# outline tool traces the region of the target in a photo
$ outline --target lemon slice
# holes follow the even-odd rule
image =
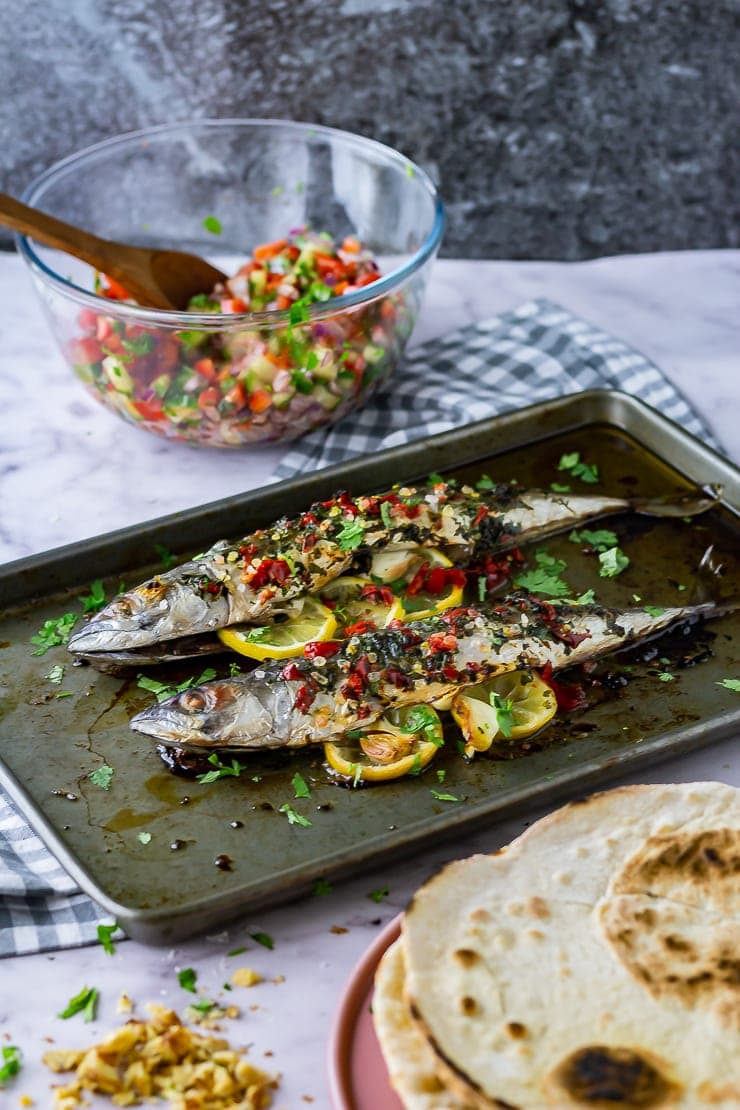
[[[218,634],[223,643],[237,652],[256,660],[288,658],[302,653],[307,642],[332,639],[338,623],[331,610],[311,595],[305,597],[300,612],[284,621],[258,627],[247,625],[237,625],[219,630]]]
[[[344,779],[354,785],[363,782],[377,783],[396,779],[409,774],[417,774],[430,763],[443,743],[443,728],[439,716],[429,705],[401,707],[390,711],[365,729],[352,731],[339,740],[326,742],[324,746],[325,759],[331,769]]]
[[[556,712],[557,704],[553,691],[540,677],[529,671],[517,670],[494,677],[483,683],[467,689],[456,696],[451,707],[452,716],[461,729],[466,742],[465,755],[489,749],[495,740],[504,739],[519,740],[531,735],[546,725]]]
[[[403,609],[400,599],[394,596],[390,602],[381,597],[379,589],[369,576],[339,576],[325,585],[321,591],[321,599],[332,604],[337,625],[341,632],[361,622],[370,622],[377,628],[385,627],[391,620],[403,618]]]
[[[403,620],[419,620],[434,616],[450,608],[462,604],[464,581],[462,574],[457,572],[462,582],[444,582],[444,575],[436,575],[443,580],[432,592],[427,586],[434,586],[435,570],[442,571],[454,568],[451,560],[438,549],[419,547],[405,551],[392,553],[383,552],[374,557],[371,564],[371,576],[384,582],[393,582],[393,588],[400,598],[403,609]],[[423,571],[428,582],[420,585],[418,580]],[[393,579],[388,576],[394,573],[398,576]]]

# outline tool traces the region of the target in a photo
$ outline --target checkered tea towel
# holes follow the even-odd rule
[[[645,401],[705,441],[717,446],[710,432],[680,393],[650,361],[636,351],[551,302],[538,300],[417,347],[400,372],[364,407],[331,428],[309,434],[288,451],[274,475],[275,481],[416,439],[536,402],[591,388],[617,388]],[[84,945],[96,941],[98,923],[112,923],[99,906],[82,894],[0,791],[0,956]]]

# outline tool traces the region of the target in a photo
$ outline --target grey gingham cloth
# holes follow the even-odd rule
[[[306,436],[287,453],[273,477],[277,480],[465,424],[538,401],[593,388],[617,388],[645,401],[708,443],[717,446],[713,436],[687,402],[654,364],[625,344],[549,301],[539,300],[419,346],[406,360],[402,371],[364,407],[331,428]],[[98,924],[111,922],[102,909],[80,892],[0,791],[0,956],[82,945],[96,941]]]

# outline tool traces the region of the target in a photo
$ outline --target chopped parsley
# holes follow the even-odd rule
[[[235,957],[242,954],[247,951],[247,946],[241,946],[231,950],[227,953],[227,957]]]
[[[315,881],[312,892],[314,896],[325,896],[331,893],[333,889],[332,884],[327,880],[323,878],[320,878]]]
[[[61,664],[55,664],[44,677],[53,684],[61,684],[64,674],[64,666]]]
[[[91,583],[89,595],[82,595],[79,599],[82,605],[83,613],[90,613],[95,612],[102,608],[105,604],[106,600],[104,587],[101,579],[97,579]]]
[[[269,950],[273,950],[275,946],[274,939],[269,934],[262,932],[250,933],[250,937],[256,942]]]
[[[59,1017],[63,1019],[67,1019],[81,1012],[85,1021],[86,1022],[94,1021],[99,993],[96,988],[91,988],[83,987],[81,991],[70,999],[64,1010],[57,1015]]]
[[[106,953],[110,955],[115,954],[115,946],[113,942],[112,937],[118,928],[117,922],[110,925],[99,924],[97,928],[97,938]]]
[[[431,472],[428,476],[427,480],[428,484],[433,485],[444,484],[445,480],[443,476],[437,472]]]
[[[213,765],[214,770],[196,776],[196,780],[202,784],[207,784],[226,777],[239,777],[244,767],[239,763],[237,759],[232,758],[230,765],[222,763],[217,753],[213,752],[208,757],[208,762]]]
[[[279,807],[279,812],[283,813],[287,816],[288,820],[291,825],[298,825],[304,827],[309,827],[313,824],[309,819],[295,811],[288,803],[285,803]]]
[[[202,224],[203,228],[210,233],[216,235],[222,235],[222,225],[219,219],[212,215],[208,215],[203,219]]]
[[[409,776],[417,776],[421,774],[422,768],[421,756],[420,753],[416,753],[412,761],[412,765],[408,773]]]
[[[610,548],[618,546],[618,537],[612,530],[604,529],[594,530],[584,529],[579,532],[575,530],[571,532],[568,538],[572,542],[588,546],[597,552],[603,552]]]
[[[462,799],[457,796],[452,794],[439,792],[433,788],[430,788],[430,792],[436,800],[448,802],[460,802]]]
[[[216,1007],[216,1002],[206,999],[202,999],[197,1002],[189,1005],[188,1009],[195,1011],[201,1014],[207,1014]]]
[[[241,669],[238,663],[234,662],[229,664],[229,676],[234,677],[241,674]]]
[[[414,733],[421,732],[426,740],[440,747],[445,742],[439,728],[439,719],[434,710],[425,705],[417,705],[412,708],[406,716],[403,726],[403,732]]]
[[[178,973],[178,981],[181,988],[192,993],[197,993],[196,989],[197,973],[193,968],[183,968]]]
[[[486,600],[487,594],[487,580],[485,576],[478,576],[477,580],[478,600],[482,602]]]
[[[495,487],[495,483],[489,476],[484,474],[475,484],[475,488],[480,492],[490,491]]]
[[[20,1072],[22,1057],[21,1051],[17,1046],[11,1045],[5,1045],[0,1050],[0,1059],[2,1059],[2,1065],[0,1065],[0,1085],[4,1085],[6,1081],[16,1076]]]
[[[597,464],[588,464],[581,460],[580,452],[565,453],[561,457],[558,464],[558,470],[569,472],[573,477],[580,478],[584,483],[591,484],[596,484],[599,480],[599,474]]]
[[[336,539],[340,550],[345,551],[353,550],[361,545],[363,541],[365,533],[365,526],[360,520],[355,519],[344,521],[341,529],[337,534]]]
[[[310,798],[311,796],[310,788],[300,773],[296,772],[291,780],[295,795],[296,798]]]
[[[441,785],[445,780],[446,776],[446,769],[436,769],[436,776],[438,781]]]
[[[40,630],[31,637],[30,642],[39,646],[32,654],[36,656],[40,656],[53,647],[68,643],[72,630],[78,619],[78,614],[71,612],[67,612],[58,618],[45,621]]]
[[[658,673],[658,678],[660,682],[666,683],[675,681],[675,676],[669,672],[664,671]]]
[[[515,585],[525,588],[534,593],[555,597],[565,597],[569,595],[570,589],[560,576],[562,572],[566,567],[566,563],[549,555],[546,551],[540,549],[535,554],[536,568],[521,573],[513,579]]]
[[[665,608],[656,606],[646,605],[644,607],[646,613],[650,616],[656,618],[660,616],[665,612]]]
[[[740,693],[740,680],[730,678],[726,678],[715,683],[716,684],[721,686],[724,688],[734,692]]]
[[[557,493],[562,494],[567,493],[571,491],[570,485],[553,482],[550,485],[551,491]]]
[[[106,791],[110,789],[111,784],[114,773],[114,769],[106,764],[104,764],[95,770],[89,773],[88,778],[92,783]]]
[[[590,588],[575,599],[575,603],[579,605],[590,605],[594,603],[595,599],[595,594],[594,589]]]
[[[165,570],[169,569],[177,563],[177,558],[171,553],[167,547],[161,544],[155,544],[154,549],[160,559]]]
[[[151,842],[152,838],[152,834],[146,831],[142,831],[137,834],[137,840],[143,845],[147,845]]]
[[[627,568],[630,562],[629,557],[622,552],[620,548],[615,546],[599,554],[599,558],[600,568],[599,573],[601,577],[614,577],[618,575]]]
[[[369,892],[367,896],[369,899],[377,903],[381,903],[383,899],[391,893],[387,886]]]
[[[162,702],[175,695],[181,693],[195,685],[199,685],[216,677],[216,670],[207,667],[197,679],[192,677],[176,686],[170,686],[142,674],[137,675],[137,686],[155,694],[158,702]]]
[[[510,699],[502,699],[498,693],[492,692],[489,698],[489,703],[495,712],[497,729],[505,738],[510,738],[512,734],[513,720],[513,701]]]

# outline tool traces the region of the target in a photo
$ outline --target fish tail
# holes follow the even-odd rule
[[[629,500],[629,507],[635,512],[640,514],[661,517],[670,517],[679,518],[698,515],[705,512],[719,503],[723,491],[721,485],[708,485],[699,489],[686,493],[653,498],[634,498]]]
[[[691,604],[698,606],[712,606],[717,613],[728,613],[736,611],[740,608],[740,595],[736,594],[723,597],[721,589],[722,581],[723,564],[718,561],[713,545],[710,545],[704,552],[695,572],[693,588],[690,597]]]

